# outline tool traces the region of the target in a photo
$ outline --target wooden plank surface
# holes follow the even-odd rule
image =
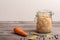
[[[2,22],[1,20],[0,25],[0,40],[20,40],[21,36],[23,39],[24,40],[24,39],[25,38],[25,40],[28,40],[28,37],[30,37],[30,35],[29,33],[32,31],[35,31],[36,29],[36,24],[35,23],[30,21],[31,22],[27,21],[29,22],[25,21],[13,21],[15,22],[11,21],[13,22],[9,21],[4,21]],[[14,27],[15,27],[18,26],[24,30],[29,34],[29,36],[27,37],[26,38],[24,37],[20,35],[15,34],[13,31]],[[53,22],[52,27],[52,33],[60,33],[60,22]],[[42,38],[42,40],[43,40],[43,39]]]

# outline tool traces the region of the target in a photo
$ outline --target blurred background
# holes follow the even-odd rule
[[[60,21],[60,0],[0,0],[0,21],[34,21],[35,16],[37,11],[44,9],[49,10],[50,10],[54,13],[53,17],[53,21]]]

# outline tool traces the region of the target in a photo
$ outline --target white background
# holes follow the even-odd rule
[[[33,21],[37,11],[40,10],[45,9],[50,10],[54,12],[53,21],[60,21],[60,0],[0,0],[0,21]]]

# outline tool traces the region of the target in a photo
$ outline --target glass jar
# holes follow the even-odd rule
[[[36,28],[37,32],[44,33],[48,33],[52,31],[52,12],[50,11],[45,10],[43,11],[38,11],[36,16],[37,20],[36,18],[37,22],[36,25],[37,23]]]

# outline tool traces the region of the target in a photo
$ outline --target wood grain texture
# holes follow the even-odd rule
[[[29,21],[1,21],[0,24],[0,40],[20,40],[18,39],[23,38],[23,40],[24,40],[24,39],[24,37],[20,35],[15,34],[13,31],[14,27],[18,26],[28,33],[29,35],[27,38],[26,36],[25,40],[27,40],[30,35],[29,33],[29,32],[34,31],[36,31],[36,26],[35,22]],[[53,22],[52,25],[52,33],[60,33],[60,22]]]

